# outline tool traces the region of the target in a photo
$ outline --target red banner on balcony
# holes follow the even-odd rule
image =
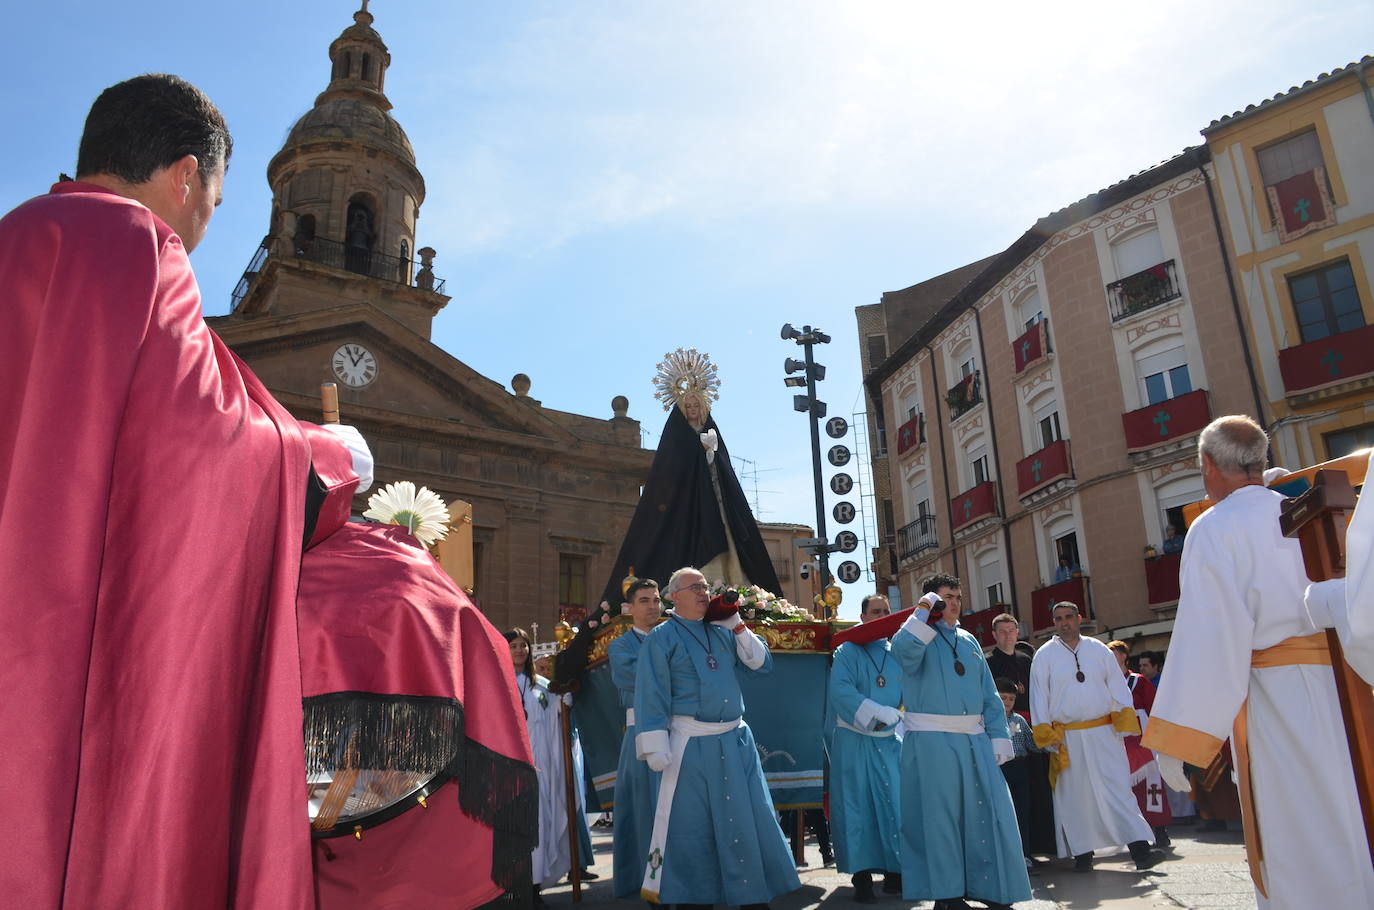
[[[1206,390],[1199,389],[1122,415],[1127,451],[1139,451],[1155,447],[1199,431],[1207,425],[1211,419]]]
[[[1374,325],[1361,328],[1280,350],[1279,365],[1287,394],[1292,395],[1347,381],[1374,373]]]
[[[1179,574],[1181,562],[1181,553],[1171,553],[1144,560],[1144,565],[1147,587],[1147,602],[1152,605],[1169,603],[1178,601],[1180,596]]]
[[[1084,619],[1091,618],[1091,606],[1088,601],[1087,576],[1080,576],[1032,591],[1032,628],[1037,631],[1053,627],[1052,606],[1062,600],[1077,604]]]
[[[1295,175],[1266,188],[1272,210],[1275,215],[1280,241],[1286,243],[1310,232],[1335,224],[1334,206],[1327,193],[1327,183],[1324,168],[1319,167],[1310,171]]]
[[[1015,366],[1015,373],[1019,374],[1042,361],[1049,352],[1048,331],[1048,320],[1041,319],[1012,343]]]
[[[900,426],[897,432],[897,451],[899,456],[920,445],[924,442],[923,425],[924,421],[922,415],[918,414]]]
[[[982,518],[996,514],[996,505],[995,486],[993,481],[987,481],[974,487],[950,501],[952,517],[951,530],[956,531]]]
[[[1073,476],[1067,441],[1058,440],[1017,463],[1018,496],[1024,497],[1056,481]]]
[[[1009,605],[1000,604],[983,610],[962,615],[959,621],[963,629],[973,635],[985,647],[993,647],[992,623],[993,619],[1005,612],[1009,612]]]

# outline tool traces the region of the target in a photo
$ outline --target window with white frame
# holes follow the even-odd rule
[[[994,548],[976,557],[976,576],[982,595],[980,603],[967,605],[965,612],[970,612],[997,607],[1005,603],[1004,589],[999,551]]]
[[[1155,490],[1157,508],[1159,543],[1163,543],[1169,537],[1167,529],[1172,526],[1176,535],[1181,537],[1187,533],[1183,513],[1183,506],[1202,500],[1206,495],[1200,472],[1193,471],[1185,474],[1173,477],[1158,485]],[[1156,543],[1153,539],[1146,543]]]
[[[1060,423],[1057,400],[1051,397],[1044,400],[1033,409],[1032,418],[1034,429],[1035,451],[1042,449],[1063,438]]]
[[[1193,391],[1185,347],[1179,343],[1158,353],[1144,353],[1159,346],[1153,346],[1136,354],[1135,368],[1143,406],[1154,405]]]
[[[1158,229],[1152,225],[1124,236],[1112,244],[1112,253],[1118,278],[1124,278],[1138,273],[1164,262],[1166,258],[1163,251],[1162,242]]]
[[[902,388],[900,396],[900,405],[903,424],[917,415],[920,400],[919,387],[913,383]]]
[[[1263,184],[1267,187],[1281,182],[1289,178],[1325,166],[1318,136],[1314,128],[1256,150],[1256,156]]]
[[[1024,330],[1028,330],[1044,318],[1038,287],[1032,287],[1024,292],[1017,300],[1014,305],[1017,320]]]
[[[976,363],[974,357],[970,356],[961,362],[960,367],[960,374],[963,379],[969,376],[976,370]]]
[[[909,522],[930,517],[933,513],[930,497],[929,485],[924,473],[916,475],[909,483],[908,516]]]
[[[1077,522],[1073,513],[1062,513],[1044,525],[1044,539],[1047,545],[1048,572],[1044,577],[1046,584],[1054,584],[1072,577],[1073,571],[1084,571],[1083,562],[1083,555],[1080,551],[1077,533]],[[1060,571],[1065,568],[1069,569],[1067,573]],[[1068,559],[1066,567],[1062,561]]]

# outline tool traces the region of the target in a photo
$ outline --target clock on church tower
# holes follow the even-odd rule
[[[332,368],[337,378],[347,386],[353,388],[361,388],[371,383],[378,375],[378,366],[375,356],[364,346],[354,343],[345,343],[335,350],[332,357]]]

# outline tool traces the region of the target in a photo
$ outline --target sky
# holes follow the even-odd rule
[[[415,244],[433,246],[452,301],[434,322],[434,342],[498,383],[526,372],[533,397],[556,409],[610,418],[612,397],[623,394],[653,447],[666,417],[650,384],[658,360],[676,347],[697,347],[716,362],[723,387],[714,412],[760,520],[815,524],[808,426],[783,384],[783,361],[801,350],[778,336],[783,323],[818,326],[834,338],[815,355],[829,370],[818,392],[833,417],[864,410],[854,307],[1004,249],[1040,217],[1199,143],[1207,123],[1374,51],[1374,2],[1286,0],[937,4],[871,0],[742,0],[482,3],[372,0],[375,25],[392,53],[385,89],[428,183]],[[171,71],[202,87],[223,110],[236,142],[222,204],[193,260],[209,316],[227,312],[230,292],[268,227],[267,162],[329,79],[328,45],[350,21],[357,2],[195,4],[130,1],[12,5],[0,118],[10,136],[0,177],[0,212],[46,190],[60,171],[72,172],[84,114],[101,88],[141,72]],[[853,618],[870,581],[848,586],[842,616]]]

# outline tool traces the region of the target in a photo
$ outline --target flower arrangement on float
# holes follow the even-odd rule
[[[712,587],[710,594],[714,597],[732,590],[739,595],[740,616],[747,621],[768,622],[814,622],[815,618],[809,612],[770,592],[757,585],[749,585],[731,586],[717,581]]]

